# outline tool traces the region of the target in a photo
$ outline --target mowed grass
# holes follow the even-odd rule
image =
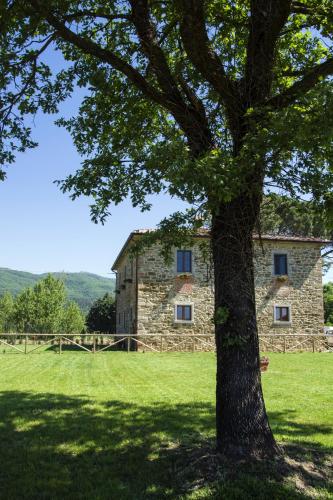
[[[10,354],[0,355],[0,499],[55,499],[59,498],[82,499],[209,498],[254,498],[312,498],[293,491],[289,486],[282,485],[278,488],[270,482],[261,486],[249,477],[235,482],[211,487],[204,486],[193,493],[184,493],[179,476],[179,464],[187,458],[180,456],[179,450],[197,446],[206,439],[214,437],[215,357],[214,353],[138,353],[106,352],[95,355],[85,353],[65,351],[61,356],[51,351],[27,355]],[[333,420],[333,356],[329,354],[300,353],[296,354],[270,354],[270,370],[263,375],[264,394],[271,424],[277,440],[288,445],[297,445],[311,454],[315,449],[324,457],[333,450],[332,424]],[[329,498],[329,487],[324,486],[318,491],[322,498]]]

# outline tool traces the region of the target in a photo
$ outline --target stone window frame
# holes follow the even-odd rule
[[[174,266],[173,270],[175,275],[178,276],[182,275],[189,276],[193,276],[195,273],[196,268],[195,263],[194,252],[194,248],[192,247],[181,248],[179,247],[175,247],[174,250]],[[183,251],[181,250],[187,251],[191,251],[191,267],[192,271],[190,272],[178,272],[177,269],[177,252],[178,250]]]
[[[194,322],[194,310],[195,310],[193,302],[177,302],[175,303],[174,304],[174,323],[181,324],[193,324]],[[177,307],[179,306],[191,306],[191,320],[181,320],[177,319]]]
[[[292,308],[290,303],[274,303],[273,308],[273,322],[275,326],[291,326],[292,324]],[[289,309],[289,321],[281,321],[276,319],[276,308],[279,307],[284,307]]]
[[[292,269],[290,263],[290,253],[288,250],[284,249],[273,249],[271,258],[272,264],[272,276],[276,277],[283,276],[291,276],[292,272]],[[275,271],[275,260],[274,256],[276,255],[280,255],[282,254],[287,256],[287,274],[285,275],[276,274]]]

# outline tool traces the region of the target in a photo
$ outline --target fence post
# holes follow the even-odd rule
[[[27,354],[27,343],[28,337],[29,336],[25,335],[25,354]]]
[[[94,333],[93,335],[93,354],[97,353],[96,352],[96,338]]]
[[[129,354],[130,350],[130,338],[128,335],[127,340],[127,351]]]
[[[315,339],[313,336],[312,341],[312,351],[314,354],[315,350]]]
[[[60,336],[59,339],[59,354],[63,353],[62,352],[62,336]]]

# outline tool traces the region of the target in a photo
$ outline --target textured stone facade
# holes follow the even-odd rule
[[[126,250],[130,242],[124,247],[114,266],[118,273],[117,288],[117,333],[132,333],[138,336],[145,334],[213,334],[213,313],[214,295],[211,265],[204,258],[200,247],[204,241],[208,245],[208,238],[198,238],[193,239],[192,254],[192,273],[177,273],[175,248],[171,265],[167,265],[160,253],[160,248],[158,244],[146,250],[144,254],[131,261],[127,255]],[[257,239],[254,243],[255,249],[255,280],[258,327],[260,334],[323,334],[323,302],[321,268],[320,242],[294,241],[264,240],[263,247]],[[288,276],[274,276],[274,253],[286,253],[288,260]],[[192,320],[187,322],[177,321],[176,311],[178,305],[192,305]],[[274,309],[276,307],[288,307],[290,318],[288,322],[275,322]]]
[[[176,267],[176,250],[175,248],[173,263],[169,266],[165,264],[158,245],[151,248],[143,255],[139,257],[138,264],[138,334],[143,333],[155,334],[160,333],[168,334],[175,333],[208,333],[213,332],[213,295],[212,282],[209,264],[204,260],[199,243],[192,246],[192,259],[193,265],[192,274],[177,274]],[[176,322],[176,309],[177,305],[192,305],[193,319],[190,323]]]
[[[134,333],[135,327],[135,319],[137,315],[136,309],[137,305],[137,259],[130,259],[125,253],[120,260],[117,270],[116,285],[116,302],[117,306],[116,321],[116,333]]]
[[[305,242],[265,241],[262,249],[258,241],[255,244],[255,283],[258,328],[260,334],[282,333],[289,334],[323,334],[324,321],[322,279],[322,266],[320,244]],[[279,278],[273,275],[273,256],[275,252],[287,253],[288,261],[288,276]],[[274,305],[290,307],[291,320],[289,324],[278,324],[274,322]]]

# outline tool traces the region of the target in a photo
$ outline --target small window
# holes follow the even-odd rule
[[[188,250],[177,250],[177,272],[180,273],[184,272],[191,273],[192,271],[192,251]]]
[[[279,322],[283,323],[286,322],[290,322],[290,307],[288,306],[275,306],[274,313],[274,318],[275,322]]]
[[[177,305],[176,316],[177,321],[192,321],[192,306],[190,305]]]
[[[274,253],[274,274],[278,276],[279,275],[288,275],[288,265],[287,254]]]

